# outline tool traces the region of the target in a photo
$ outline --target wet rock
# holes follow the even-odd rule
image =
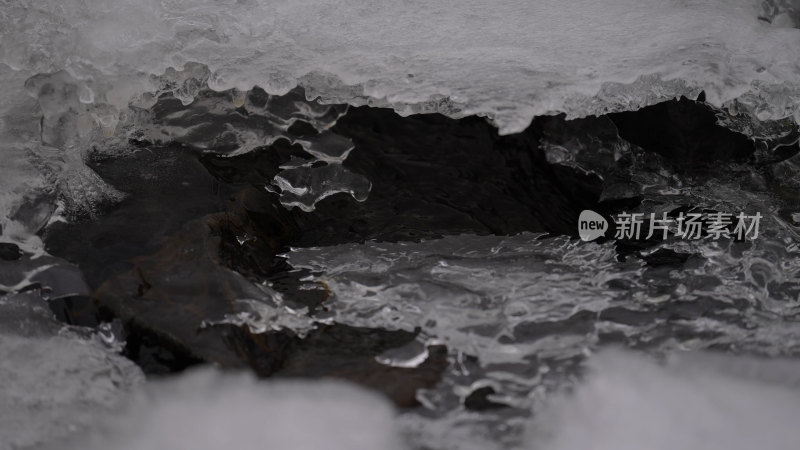
[[[22,255],[18,245],[11,243],[0,243],[0,259],[10,261],[19,259]]]
[[[564,234],[573,232],[579,211],[596,204],[602,185],[594,175],[580,174],[569,168],[549,164],[539,146],[539,136],[534,128],[513,136],[498,136],[496,130],[481,119],[469,118],[455,121],[435,114],[402,118],[387,110],[358,108],[351,111],[336,124],[335,131],[353,140],[357,148],[344,163],[348,168],[373,180],[373,188],[366,202],[343,205],[341,201],[320,203],[317,214],[304,217],[303,228],[310,230],[301,241],[315,238],[314,230],[338,227],[337,236],[349,236],[348,241],[373,238],[384,240],[400,240],[459,233],[512,234],[524,231],[550,231]],[[336,217],[347,218],[349,227],[338,224]],[[343,239],[327,237],[325,243],[340,243]],[[311,227],[315,221],[323,227]],[[331,218],[322,223],[321,217]]]
[[[263,298],[266,294],[242,274],[269,263],[264,260],[248,260],[248,252],[252,258],[272,258],[277,249],[270,247],[269,240],[255,229],[246,211],[232,209],[225,213],[213,214],[188,223],[178,234],[168,239],[157,253],[131,259],[132,269],[109,279],[94,292],[93,299],[104,314],[121,319],[129,332],[126,354],[151,373],[163,373],[183,369],[201,361],[228,368],[250,367],[260,376],[325,377],[342,378],[382,392],[400,406],[414,406],[416,389],[434,386],[446,364],[443,354],[411,370],[382,366],[374,358],[388,348],[405,345],[415,334],[353,328],[336,325],[322,326],[303,338],[288,330],[254,334],[247,326],[223,325],[206,326],[205,321],[236,313],[235,302],[243,298]],[[266,243],[259,256],[254,247],[247,249],[225,248],[226,236],[239,236],[243,233],[250,236],[251,244]],[[228,267],[242,265],[242,273],[233,271]]]
[[[346,195],[336,194],[318,203],[315,210],[307,213],[295,209],[290,212],[291,221],[282,225],[295,231],[288,243],[293,246],[329,245],[373,239],[384,241],[416,240],[460,233],[496,234],[502,235],[528,231],[550,231],[558,233],[574,233],[574,223],[581,210],[596,205],[602,186],[598,176],[576,172],[571,168],[549,164],[539,146],[540,131],[533,127],[521,134],[501,137],[486,121],[476,118],[454,120],[436,114],[401,117],[390,110],[364,107],[352,109],[337,122],[332,131],[353,141],[355,149],[343,163],[347,169],[372,181],[372,189],[365,202],[357,202]],[[302,150],[282,140],[266,149],[235,157],[204,156],[203,162],[219,180],[237,185],[244,183],[267,185],[278,172],[278,167],[292,158],[303,158]],[[302,125],[289,130],[296,133],[308,132]]]
[[[43,294],[47,299],[57,299],[67,297],[86,296],[90,295],[90,290],[83,278],[81,271],[78,267],[71,265],[56,265],[35,274],[31,279],[32,282],[37,283],[42,286]]]
[[[158,331],[147,326],[143,326],[134,321],[129,321],[126,325],[125,345],[122,354],[134,362],[148,375],[166,375],[181,372],[191,367],[202,364],[206,361],[194,355],[188,345],[191,343],[173,343],[160,337]]]
[[[210,318],[221,318],[233,311],[233,303],[239,298],[261,298],[265,294],[242,275],[229,269],[221,264],[219,251],[221,240],[218,230],[221,223],[232,220],[232,215],[218,214],[189,222],[178,234],[166,240],[163,247],[154,254],[142,256],[130,260],[131,270],[110,278],[93,293],[94,302],[111,316],[117,317],[134,329],[146,329],[169,347],[181,347],[194,358],[215,362],[228,367],[245,366],[217,333],[199,331],[203,321]]]
[[[277,370],[276,375],[283,377],[310,377],[314,378],[327,377],[347,380],[383,393],[397,405],[403,407],[417,406],[416,392],[420,389],[433,387],[437,384],[447,366],[446,349],[441,346],[430,347],[428,358],[418,366],[410,368],[388,366],[378,362],[375,358],[386,350],[402,346],[416,338],[414,333],[352,327],[337,324],[320,327],[304,339],[296,340],[281,367]]]
[[[52,299],[47,302],[51,310],[59,321],[71,325],[90,327],[95,327],[99,324],[95,307],[89,295],[76,295],[72,296],[66,296]]]
[[[598,315],[598,319],[624,325],[633,326],[641,326],[653,322],[653,315],[651,311],[647,310],[634,310],[623,307],[612,307],[602,310]]]
[[[403,118],[388,110],[358,108],[339,121],[335,132],[356,142],[356,149],[346,161],[348,168],[373,180],[373,189],[367,201],[359,203],[344,195],[327,198],[312,213],[286,209],[264,188],[285,161],[303,156],[302,148],[283,139],[268,147],[235,157],[200,155],[179,147],[143,149],[127,157],[112,159],[95,156],[91,167],[109,183],[129,196],[93,222],[57,225],[46,236],[49,252],[66,255],[81,266],[94,292],[91,297],[101,319],[120,318],[128,333],[125,353],[151,374],[178,371],[202,361],[225,367],[250,367],[262,376],[303,376],[344,378],[384,392],[399,405],[414,406],[417,388],[434,386],[446,364],[442,350],[432,350],[427,360],[413,369],[380,364],[375,358],[389,349],[407,344],[414,334],[350,328],[339,325],[324,326],[302,338],[287,330],[255,334],[245,326],[202,324],[234,313],[236,300],[264,296],[254,283],[269,279],[291,306],[319,308],[328,294],[323,290],[299,290],[301,273],[293,272],[276,255],[290,245],[323,245],[362,240],[412,240],[462,232],[508,234],[529,230],[549,230],[559,233],[574,232],[574,219],[581,209],[595,204],[600,191],[598,178],[548,164],[538,146],[537,131],[502,138],[482,119],[451,120],[437,115]],[[56,305],[55,309],[68,322],[93,314],[74,296]],[[300,135],[312,133],[310,127],[295,123],[289,133]]]
[[[681,253],[671,250],[663,248],[647,255],[643,258],[647,265],[652,267],[667,266],[680,266],[689,259],[692,255],[687,253]]]
[[[503,408],[509,406],[504,404],[495,402],[489,399],[488,396],[496,394],[495,390],[490,386],[486,386],[475,389],[464,400],[464,407],[469,410],[476,411],[485,411],[494,409]]]
[[[234,191],[211,176],[199,161],[195,152],[175,146],[171,147],[151,147],[120,156],[92,155],[88,165],[107,182],[127,195],[123,201],[100,212],[96,219],[54,224],[48,228],[44,238],[47,251],[55,255],[61,255],[80,266],[90,287],[95,288],[112,275],[130,269],[130,259],[157,251],[168,237],[179,231],[184,224],[203,215],[224,210],[227,199]]]
[[[623,112],[608,115],[617,127],[622,138],[648,151],[654,152],[666,158],[680,172],[695,175],[709,174],[717,168],[719,163],[732,161],[745,162],[755,151],[754,143],[748,137],[718,125],[716,115],[713,109],[701,102],[682,98],[680,100],[664,102],[632,112]]]

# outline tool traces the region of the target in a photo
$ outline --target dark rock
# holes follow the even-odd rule
[[[79,267],[72,265],[55,265],[37,273],[31,277],[31,281],[40,285],[42,289],[44,296],[49,299],[56,299],[64,297],[89,296],[91,292],[85,281]]]
[[[518,135],[498,136],[497,131],[481,118],[454,120],[438,115],[420,115],[403,118],[388,110],[356,107],[339,121],[333,130],[351,139],[356,148],[344,163],[347,167],[373,181],[373,189],[365,203],[357,203],[342,197],[321,202],[314,213],[299,218],[298,223],[304,232],[297,240],[298,245],[372,239],[397,241],[461,233],[512,234],[524,231],[547,231],[563,234],[574,234],[579,212],[597,204],[602,184],[597,176],[580,174],[569,168],[549,164],[539,146],[539,136],[533,127]]]
[[[464,400],[464,407],[469,410],[476,411],[483,411],[507,407],[509,406],[501,403],[494,402],[487,397],[490,395],[496,394],[495,390],[490,385],[473,390]]]
[[[653,313],[648,310],[633,310],[622,307],[611,307],[603,310],[598,314],[598,319],[625,325],[640,327],[652,322],[653,320]]]
[[[301,339],[290,331],[254,334],[248,328],[229,325],[202,326],[206,319],[216,320],[235,312],[235,300],[242,298],[259,298],[264,296],[247,278],[227,268],[241,264],[245,273],[269,264],[257,256],[252,248],[241,252],[223,246],[228,234],[247,233],[252,242],[264,242],[263,258],[272,258],[276,250],[256,228],[244,210],[233,208],[225,213],[213,214],[188,223],[180,232],[166,240],[159,252],[131,259],[132,269],[110,278],[95,291],[93,299],[101,310],[110,317],[120,318],[128,331],[129,341],[126,354],[151,373],[162,373],[182,369],[201,361],[227,368],[249,367],[262,376],[325,377],[342,378],[382,392],[400,406],[414,406],[416,390],[436,384],[446,364],[443,354],[412,370],[383,366],[374,358],[391,347],[404,345],[414,338],[414,334],[381,330],[359,329],[339,325],[323,326]]]
[[[185,346],[170,340],[161,338],[157,332],[149,327],[142,327],[135,321],[129,321],[127,324],[125,345],[123,355],[135,362],[147,375],[165,375],[180,372],[188,368],[204,363],[205,361],[193,355],[191,351]]]
[[[47,251],[54,255],[59,255],[79,265],[90,287],[95,289],[107,278],[131,268],[130,259],[156,252],[167,238],[180,230],[185,223],[204,215],[224,210],[228,198],[234,191],[211,176],[197,158],[195,153],[179,147],[152,147],[112,158],[96,155],[91,157],[89,164],[106,182],[128,195],[121,203],[102,211],[95,220],[53,224],[48,228],[44,238]]]
[[[51,310],[59,321],[72,325],[91,327],[95,327],[99,324],[97,308],[88,295],[76,295],[72,296],[68,296],[52,299],[47,302]]]
[[[431,388],[438,383],[444,370],[447,366],[446,349],[440,346],[430,347],[427,361],[414,368],[403,368],[384,365],[376,361],[376,357],[387,350],[405,345],[416,337],[414,333],[374,329],[356,328],[338,325],[322,326],[304,339],[296,340],[281,367],[274,374],[281,377],[311,377],[316,378],[327,377],[341,379],[356,383],[384,394],[400,407],[413,407],[418,405],[416,391],[423,388]]]
[[[667,266],[679,266],[686,262],[691,255],[686,253],[679,253],[672,250],[662,248],[654,252],[647,255],[643,258],[647,265],[652,267]]]
[[[222,266],[219,249],[222,239],[219,230],[230,221],[241,219],[240,225],[244,226],[244,219],[230,213],[212,215],[190,222],[176,235],[166,240],[157,252],[131,259],[132,268],[108,279],[94,292],[93,298],[97,305],[111,316],[120,318],[129,328],[150,330],[157,338],[166,342],[168,346],[182,348],[192,357],[230,367],[245,366],[217,333],[199,332],[202,322],[207,319],[222,319],[226,314],[233,313],[234,302],[240,298],[259,298],[264,295],[247,278]]]
[[[353,109],[338,121],[332,131],[353,140],[355,148],[343,165],[371,180],[372,189],[366,201],[359,203],[345,194],[337,194],[319,202],[313,212],[290,211],[290,220],[281,223],[279,231],[292,230],[287,244],[294,246],[330,245],[372,239],[387,241],[417,240],[461,233],[495,234],[504,235],[527,231],[549,231],[561,234],[574,234],[577,217],[582,209],[595,207],[603,184],[596,175],[578,173],[571,168],[549,164],[539,146],[539,131],[533,127],[520,135],[498,136],[497,131],[480,118],[453,120],[436,114],[402,117],[389,110],[364,107]],[[202,161],[220,181],[239,186],[243,184],[267,185],[278,172],[278,167],[293,157],[304,157],[301,149],[281,140],[269,148],[236,157],[203,156]]]
[[[744,135],[732,131],[718,125],[716,115],[713,109],[701,102],[681,98],[679,101],[669,101],[650,106],[637,111],[608,114],[616,125],[622,138],[644,149],[661,155],[674,165],[675,169],[688,174],[697,175],[708,174],[717,169],[720,162],[736,161],[741,162],[746,161],[753,153],[755,149],[754,142]]]
[[[0,243],[0,259],[7,260],[16,260],[22,257],[22,253],[17,245],[12,243]]]

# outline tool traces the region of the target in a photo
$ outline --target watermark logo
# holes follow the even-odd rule
[[[680,212],[677,217],[673,218],[664,213],[659,216],[655,213],[646,214],[642,213],[623,213],[612,217],[615,227],[614,238],[633,240],[657,238],[665,241],[670,235],[682,239],[693,240],[708,238],[714,240],[725,238],[740,240],[751,239],[757,239],[759,232],[761,214],[747,215],[743,213],[735,214],[718,212],[708,213],[686,213]],[[591,241],[605,235],[608,228],[608,222],[599,214],[590,210],[583,210],[579,217],[578,230],[580,238],[584,241]]]
[[[609,228],[607,220],[599,214],[591,210],[583,210],[579,217],[579,236],[584,241],[591,241],[603,236],[608,229]]]

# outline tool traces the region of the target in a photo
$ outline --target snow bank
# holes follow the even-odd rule
[[[226,448],[249,449],[336,450],[398,450],[402,447],[393,422],[393,411],[385,400],[360,388],[333,381],[257,381],[252,376],[241,374],[225,374],[209,369],[202,369],[165,382],[150,385],[148,390],[137,395],[126,412],[107,422],[90,438],[77,440],[68,448],[85,450],[90,449],[146,450],[157,449],[170,450],[174,449],[217,450]]]
[[[639,356],[614,351],[600,354],[593,359],[590,378],[576,389],[574,396],[561,399],[540,416],[530,431],[530,448],[554,450],[636,450],[645,448],[653,450],[751,450],[757,448],[776,450],[795,449],[800,438],[800,430],[796,425],[796,418],[800,412],[800,394],[796,382],[800,363],[796,361],[732,357],[710,354],[694,354],[687,358],[678,358],[664,368]]]

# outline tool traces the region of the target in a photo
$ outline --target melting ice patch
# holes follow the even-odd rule
[[[582,245],[567,238],[539,240],[537,235],[526,233],[513,237],[454,236],[421,243],[386,243],[348,244],[327,248],[294,249],[288,255],[290,265],[317,273],[310,280],[321,282],[333,293],[327,311],[319,313],[318,318],[356,326],[366,326],[413,331],[421,326],[423,337],[476,356],[486,363],[514,363],[538,352],[549,352],[543,341],[514,338],[526,323],[566,320],[579,310],[599,311],[629,295],[622,290],[603,290],[603,286],[615,279],[636,278],[642,269],[638,263],[623,265],[617,271],[613,246],[592,244]],[[566,348],[559,348],[562,357],[566,357]]]
[[[692,255],[681,267],[651,266],[637,256],[620,261],[613,242],[585,242],[565,237],[546,238],[528,233],[509,237],[461,235],[421,242],[348,244],[331,247],[294,249],[287,255],[290,265],[310,271],[309,286],[319,283],[332,294],[323,309],[312,314],[311,320],[420,332],[415,348],[399,349],[397,355],[380,355],[379,362],[392,365],[419,364],[425,357],[425,346],[446,345],[450,366],[437,387],[418,391],[417,397],[427,410],[424,415],[403,415],[415,446],[435,442],[467,442],[470,449],[502,448],[523,445],[521,430],[528,416],[549,394],[571,383],[588,353],[610,341],[654,353],[713,348],[770,355],[796,355],[800,350],[797,307],[800,274],[797,255],[779,224],[765,218],[763,234],[757,241],[740,243],[716,241],[667,242],[644,253],[671,248]],[[478,415],[466,407],[466,398],[486,385],[494,391],[489,399],[506,407]]]
[[[794,325],[800,281],[796,252],[775,236],[774,224],[768,223],[760,241],[744,243],[709,241],[665,243],[665,247],[696,255],[678,270],[668,267],[648,267],[642,259],[631,257],[619,262],[614,243],[587,243],[565,237],[547,238],[528,233],[507,237],[461,235],[423,242],[347,244],[331,247],[293,249],[287,256],[292,267],[310,270],[309,282],[322,284],[332,294],[324,311],[315,313],[314,318],[359,326],[378,326],[389,329],[421,330],[421,337],[477,357],[485,364],[519,363],[531,358],[580,356],[602,333],[622,333],[631,344],[661,343],[667,347],[721,345],[732,345],[773,354],[800,351],[799,339],[776,341],[770,337],[782,330],[781,319],[786,319],[787,332]],[[692,331],[680,339],[674,338],[675,325]]]

